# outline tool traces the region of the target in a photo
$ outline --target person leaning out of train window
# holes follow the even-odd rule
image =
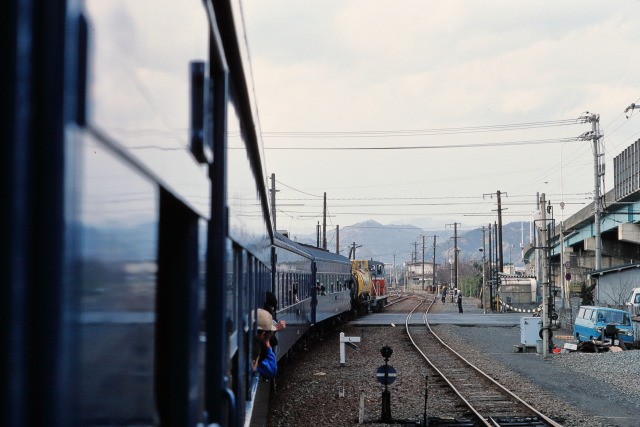
[[[261,340],[264,345],[264,354],[260,354],[257,370],[262,377],[268,379],[274,379],[277,374],[277,363],[275,354],[270,344],[270,340],[274,332],[278,330],[273,323],[273,319],[270,313],[263,309],[257,309],[257,337]]]
[[[270,291],[267,291],[265,301],[263,308],[271,315],[273,320],[276,316],[276,309],[278,306],[278,301],[274,293]],[[276,336],[273,333],[270,340],[271,347],[274,348],[278,345],[278,341]],[[284,329],[286,327],[286,323],[284,321],[280,321],[276,323],[274,322],[277,329],[278,330]]]
[[[275,316],[276,310],[278,305],[278,301],[274,293],[270,291],[266,292],[265,302],[263,308],[269,312],[272,316]]]

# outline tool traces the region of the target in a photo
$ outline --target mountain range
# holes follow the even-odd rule
[[[413,225],[384,225],[372,220],[369,220],[339,229],[340,254],[347,256],[355,244],[356,259],[374,259],[388,263],[402,263],[423,260],[423,235],[424,237],[424,260],[430,263],[433,259],[435,237],[436,263],[445,263],[454,255],[454,227],[428,231]],[[505,264],[521,264],[521,246],[526,246],[529,242],[529,223],[514,222],[502,225],[502,233]],[[457,230],[457,245],[460,259],[480,259],[483,253],[478,249],[483,248],[483,231],[480,227],[473,229]],[[292,238],[304,244],[317,245],[318,239],[316,235],[299,235]],[[336,231],[327,231],[327,249],[332,252],[336,252]],[[489,251],[489,234],[485,226],[485,250]],[[495,248],[494,241],[491,246]]]

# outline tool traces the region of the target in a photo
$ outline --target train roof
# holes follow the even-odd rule
[[[293,241],[277,231],[274,235],[274,241],[277,246],[296,252],[300,252],[313,259],[319,261],[351,263],[351,262],[347,257],[313,246]]]
[[[274,244],[279,247],[283,248],[292,252],[295,252],[308,258],[313,258],[313,255],[298,243],[291,240],[280,233],[275,231],[274,236]]]
[[[340,262],[347,263],[351,264],[351,261],[346,257],[342,255],[336,254],[321,248],[316,247],[309,245],[299,243],[297,244],[307,251],[317,260],[335,262]]]

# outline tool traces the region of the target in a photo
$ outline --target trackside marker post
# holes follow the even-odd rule
[[[360,337],[345,337],[345,334],[341,332],[340,335],[340,365],[341,367],[345,366],[345,343],[351,347],[357,350],[359,348],[353,343],[361,341]]]

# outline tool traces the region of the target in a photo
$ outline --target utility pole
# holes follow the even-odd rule
[[[493,277],[493,273],[492,240],[492,228],[491,223],[488,224],[489,240],[488,244],[489,264],[489,280],[491,281]],[[489,302],[492,312],[493,310],[493,284],[491,283],[489,285]]]
[[[534,250],[535,258],[535,274],[536,278],[542,278],[541,263],[541,250],[539,249]],[[534,248],[537,248],[541,246],[539,239],[539,234],[537,230],[535,224],[535,220],[534,222],[532,238],[531,240]],[[539,209],[540,192],[536,192],[536,198],[535,202]]]
[[[600,164],[602,155],[599,149],[599,140],[601,136],[599,132],[599,115],[593,114],[589,117],[589,120],[592,124],[592,133],[594,160],[594,206],[595,212],[594,223],[595,245],[595,269],[598,270],[602,268],[602,251],[601,228],[601,218],[600,207],[601,203],[600,196],[600,177],[604,175],[604,171]]]
[[[280,191],[275,189],[275,173],[271,173],[271,187],[270,191],[271,201],[271,211],[273,223],[273,228],[275,232],[276,228],[276,192]]]
[[[339,244],[339,225],[336,225],[336,254],[340,255]]]
[[[502,215],[501,196],[504,194],[506,197],[507,193],[502,193],[499,189],[496,193],[497,201],[498,223],[495,244],[496,242],[496,260],[497,272],[504,272],[504,255],[503,251],[502,230]],[[482,196],[488,196],[493,197],[493,193],[489,193]]]
[[[453,224],[445,224],[448,225],[453,225],[454,229],[454,268],[454,288],[459,289],[458,284],[458,255],[457,234],[457,226],[461,224],[459,223],[454,222]]]
[[[501,193],[498,189],[497,193],[498,211],[498,237],[499,259],[499,272],[504,272],[504,256],[502,236],[502,218],[501,211],[502,211],[501,204]]]
[[[323,238],[322,242],[323,242],[322,248],[327,251],[327,242],[326,229],[327,209],[327,203],[326,192],[324,192],[324,199],[323,220]]]
[[[541,246],[543,247],[542,262],[542,284],[543,316],[543,333],[542,337],[543,341],[543,358],[546,358],[548,354],[549,326],[548,311],[547,288],[547,281],[549,280],[547,274],[547,259],[548,255],[547,248],[548,243],[547,238],[546,209],[545,194],[542,193],[539,204],[541,215]]]
[[[494,231],[494,247],[495,267],[495,272],[494,270],[495,277],[495,293],[496,301],[495,310],[500,313],[499,298],[498,291],[500,283],[499,284],[500,278],[499,261],[499,257],[498,252],[499,254],[498,241],[498,231],[497,222],[494,222],[493,227]]]
[[[316,232],[317,236],[317,243],[316,247],[320,248],[320,233],[321,235],[320,224],[318,220]]]
[[[437,236],[435,235],[432,237],[434,238],[433,243],[433,272],[432,270],[433,275],[432,284],[432,288],[436,291],[437,291],[436,282],[436,240]]]
[[[393,263],[394,281],[393,285],[394,283],[397,287],[397,279],[396,262],[396,255],[394,252],[393,259],[394,260]]]
[[[522,262],[523,262],[524,258],[524,223],[525,222],[521,221],[521,235],[520,252],[520,256],[519,261]]]
[[[422,235],[422,283],[422,289],[424,292],[425,288],[425,257],[425,237],[426,236]]]
[[[604,174],[604,165],[600,163],[603,155],[600,151],[600,140],[602,137],[599,130],[599,114],[591,114],[587,112],[585,116],[580,117],[582,123],[588,122],[592,124],[592,128],[591,132],[586,132],[580,135],[579,139],[584,140],[590,140],[593,142],[594,164],[594,226],[595,248],[595,270],[602,269],[602,254],[601,223],[601,212],[600,179]],[[630,109],[634,109],[636,104],[632,104],[625,110],[625,114]]]
[[[356,249],[362,246],[363,245],[356,245],[356,242],[353,242],[352,245],[350,245],[349,257],[348,258],[352,260],[355,260],[356,258]]]
[[[485,228],[483,225],[482,230],[482,297],[481,301],[483,309],[483,314],[486,314],[486,277],[485,266],[486,262],[485,249]]]

